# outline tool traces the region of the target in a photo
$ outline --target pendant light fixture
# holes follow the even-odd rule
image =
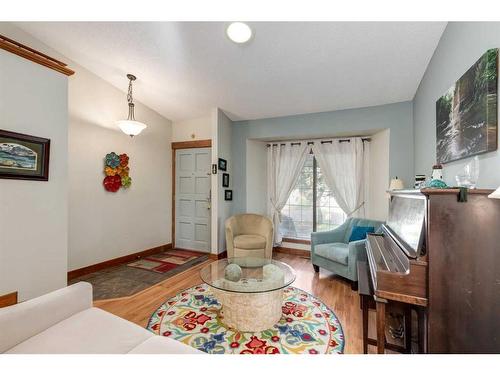
[[[131,74],[127,74],[127,78],[129,79],[129,82],[127,98],[129,110],[127,120],[121,120],[116,123],[123,132],[131,137],[137,135],[143,131],[147,126],[145,124],[135,120],[132,87],[132,83],[136,80],[135,76]]]

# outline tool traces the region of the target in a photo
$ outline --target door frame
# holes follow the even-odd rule
[[[172,155],[172,229],[171,238],[172,248],[175,248],[175,207],[176,209],[175,200],[175,196],[176,192],[175,188],[176,182],[176,150],[182,149],[201,148],[212,148],[212,143],[211,139],[206,139],[204,140],[173,142],[171,143]]]

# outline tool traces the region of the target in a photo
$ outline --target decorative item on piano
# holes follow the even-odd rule
[[[437,179],[432,179],[426,183],[426,187],[428,188],[439,189],[444,189],[448,188],[448,186],[444,181]]]
[[[455,178],[458,186],[467,188],[475,190],[479,175],[479,159],[476,155],[469,163],[467,163],[463,169],[462,173],[457,174]]]
[[[433,167],[431,180],[427,181],[426,180],[425,187],[429,188],[433,188],[440,189],[448,188],[447,184],[444,182],[443,177],[442,170],[443,168],[441,164],[437,164],[433,166]]]
[[[404,185],[403,181],[396,176],[394,179],[391,179],[388,191],[390,191],[404,189]]]
[[[426,175],[418,174],[416,174],[415,177],[415,182],[414,187],[415,189],[419,189],[425,186],[426,179]]]
[[[443,168],[441,164],[437,164],[432,167],[432,179],[435,180],[443,180],[443,171],[442,173]]]

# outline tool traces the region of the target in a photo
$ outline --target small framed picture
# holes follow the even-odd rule
[[[219,158],[218,161],[218,166],[219,170],[224,171],[228,170],[227,169],[227,161],[225,159]]]
[[[49,169],[50,141],[49,139],[22,134],[4,130],[0,130],[0,178],[48,181]]]
[[[222,186],[225,187],[229,187],[229,174],[227,173],[223,173],[222,180]]]
[[[232,190],[225,190],[225,200],[228,201],[232,201]]]

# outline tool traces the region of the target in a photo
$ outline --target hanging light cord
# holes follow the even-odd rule
[[[133,97],[132,86],[132,82],[135,78],[136,77],[133,78],[129,77],[129,82],[127,98],[129,109],[128,120],[130,120],[135,121],[134,108]]]
[[[132,83],[132,79],[130,79],[129,82],[127,98],[128,103],[132,103],[133,102]]]

